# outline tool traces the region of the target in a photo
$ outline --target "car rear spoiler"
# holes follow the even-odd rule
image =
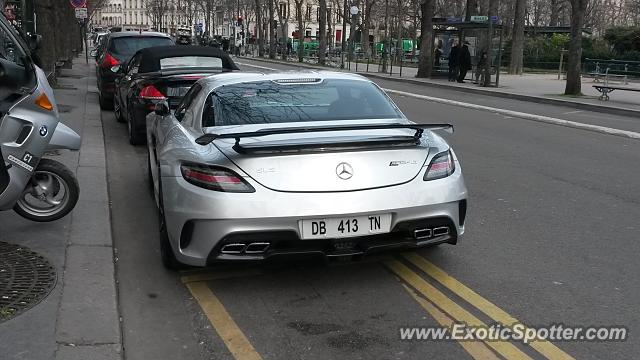
[[[248,137],[256,137],[281,134],[324,132],[349,131],[387,129],[411,129],[415,130],[414,138],[417,142],[422,136],[424,130],[444,130],[453,134],[454,128],[452,124],[441,124],[372,124],[350,125],[317,126],[309,127],[278,128],[268,129],[262,129],[251,132],[225,133],[220,134],[212,133],[205,134],[199,137],[195,141],[197,144],[205,146],[217,139],[235,139],[235,147],[239,146],[240,139]]]

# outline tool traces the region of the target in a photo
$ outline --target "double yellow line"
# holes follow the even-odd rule
[[[239,271],[233,271],[221,273],[206,273],[184,274],[182,281],[200,305],[203,311],[235,359],[262,360],[261,356],[255,349],[220,301],[210,289],[207,282],[213,280],[260,275],[261,271],[256,269],[246,269]],[[404,282],[403,286],[421,307],[426,310],[440,325],[451,328],[454,322],[464,323],[468,326],[487,326],[484,322],[449,297],[403,262],[388,257],[382,263]],[[406,261],[455,294],[498,323],[508,327],[521,322],[455,279],[439,268],[416,253],[409,253],[402,256]],[[496,360],[501,358],[523,360],[532,358],[509,341],[461,341],[460,345],[475,359]],[[538,340],[528,344],[547,359],[573,360],[572,357],[548,341]]]
[[[449,326],[453,322],[442,317],[440,310],[454,320],[458,322],[462,322],[470,326],[487,326],[482,321],[452,300],[403,263],[397,260],[388,260],[383,263],[401,279],[426,299],[421,298],[410,289],[408,289],[413,297],[438,321],[445,326]],[[511,326],[519,321],[501,309],[449,275],[439,268],[416,253],[410,253],[402,256],[409,262],[448,289],[503,326]],[[531,357],[511,343],[506,341],[488,341],[484,343],[505,359],[531,359]],[[531,347],[547,358],[567,360],[574,358],[569,355],[548,341],[538,340],[530,343]],[[491,358],[489,354],[480,346],[471,345],[467,342],[462,342],[463,347],[476,359],[482,359]]]

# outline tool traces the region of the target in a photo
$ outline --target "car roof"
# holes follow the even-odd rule
[[[217,57],[221,59],[223,69],[230,70],[240,70],[231,59],[227,53],[219,49],[210,47],[194,46],[158,46],[141,49],[137,52],[143,57],[138,72],[143,73],[157,71],[160,69],[160,60],[164,58],[191,56],[196,56]]]
[[[123,31],[121,32],[114,32],[109,34],[110,39],[111,38],[132,37],[161,37],[170,38],[170,36],[164,33],[156,32],[149,32],[145,31],[141,32],[137,31]]]
[[[217,88],[221,86],[262,81],[291,80],[316,79],[328,80],[327,79],[363,81],[371,83],[371,81],[365,77],[357,74],[332,71],[316,70],[293,70],[291,71],[257,72],[236,72],[219,74],[199,80],[201,85],[209,90]]]

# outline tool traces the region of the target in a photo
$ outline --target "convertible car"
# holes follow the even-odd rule
[[[147,119],[149,176],[160,215],[161,256],[166,267],[175,268],[183,264],[202,266],[225,261],[254,261],[309,256],[358,258],[377,251],[398,248],[412,248],[443,243],[455,244],[463,233],[467,206],[467,191],[455,152],[436,131],[454,131],[450,124],[418,124],[407,119],[393,102],[377,85],[358,75],[328,72],[237,73],[205,77],[193,85],[173,113],[166,102],[159,102]]]
[[[239,69],[231,58],[221,50],[196,46],[162,46],[142,49],[133,56],[127,65],[118,70],[119,76],[115,81],[114,112],[117,120],[128,124],[129,142],[133,145],[144,143],[146,127],[145,121],[147,114],[153,111],[155,104],[159,101],[167,101],[171,109],[175,108],[188,89],[198,80],[206,76]]]

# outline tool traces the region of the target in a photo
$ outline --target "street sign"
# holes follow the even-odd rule
[[[77,8],[86,8],[86,0],[69,0],[72,7]]]
[[[489,18],[488,16],[471,16],[470,21],[474,23],[487,23]],[[498,23],[499,21],[499,17],[497,16],[493,16],[491,17],[492,23]]]
[[[484,23],[488,21],[488,16],[471,16],[470,20],[471,22],[480,23]]]
[[[88,12],[86,7],[78,7],[80,8],[75,8],[75,17],[78,19],[87,19],[88,17]]]

